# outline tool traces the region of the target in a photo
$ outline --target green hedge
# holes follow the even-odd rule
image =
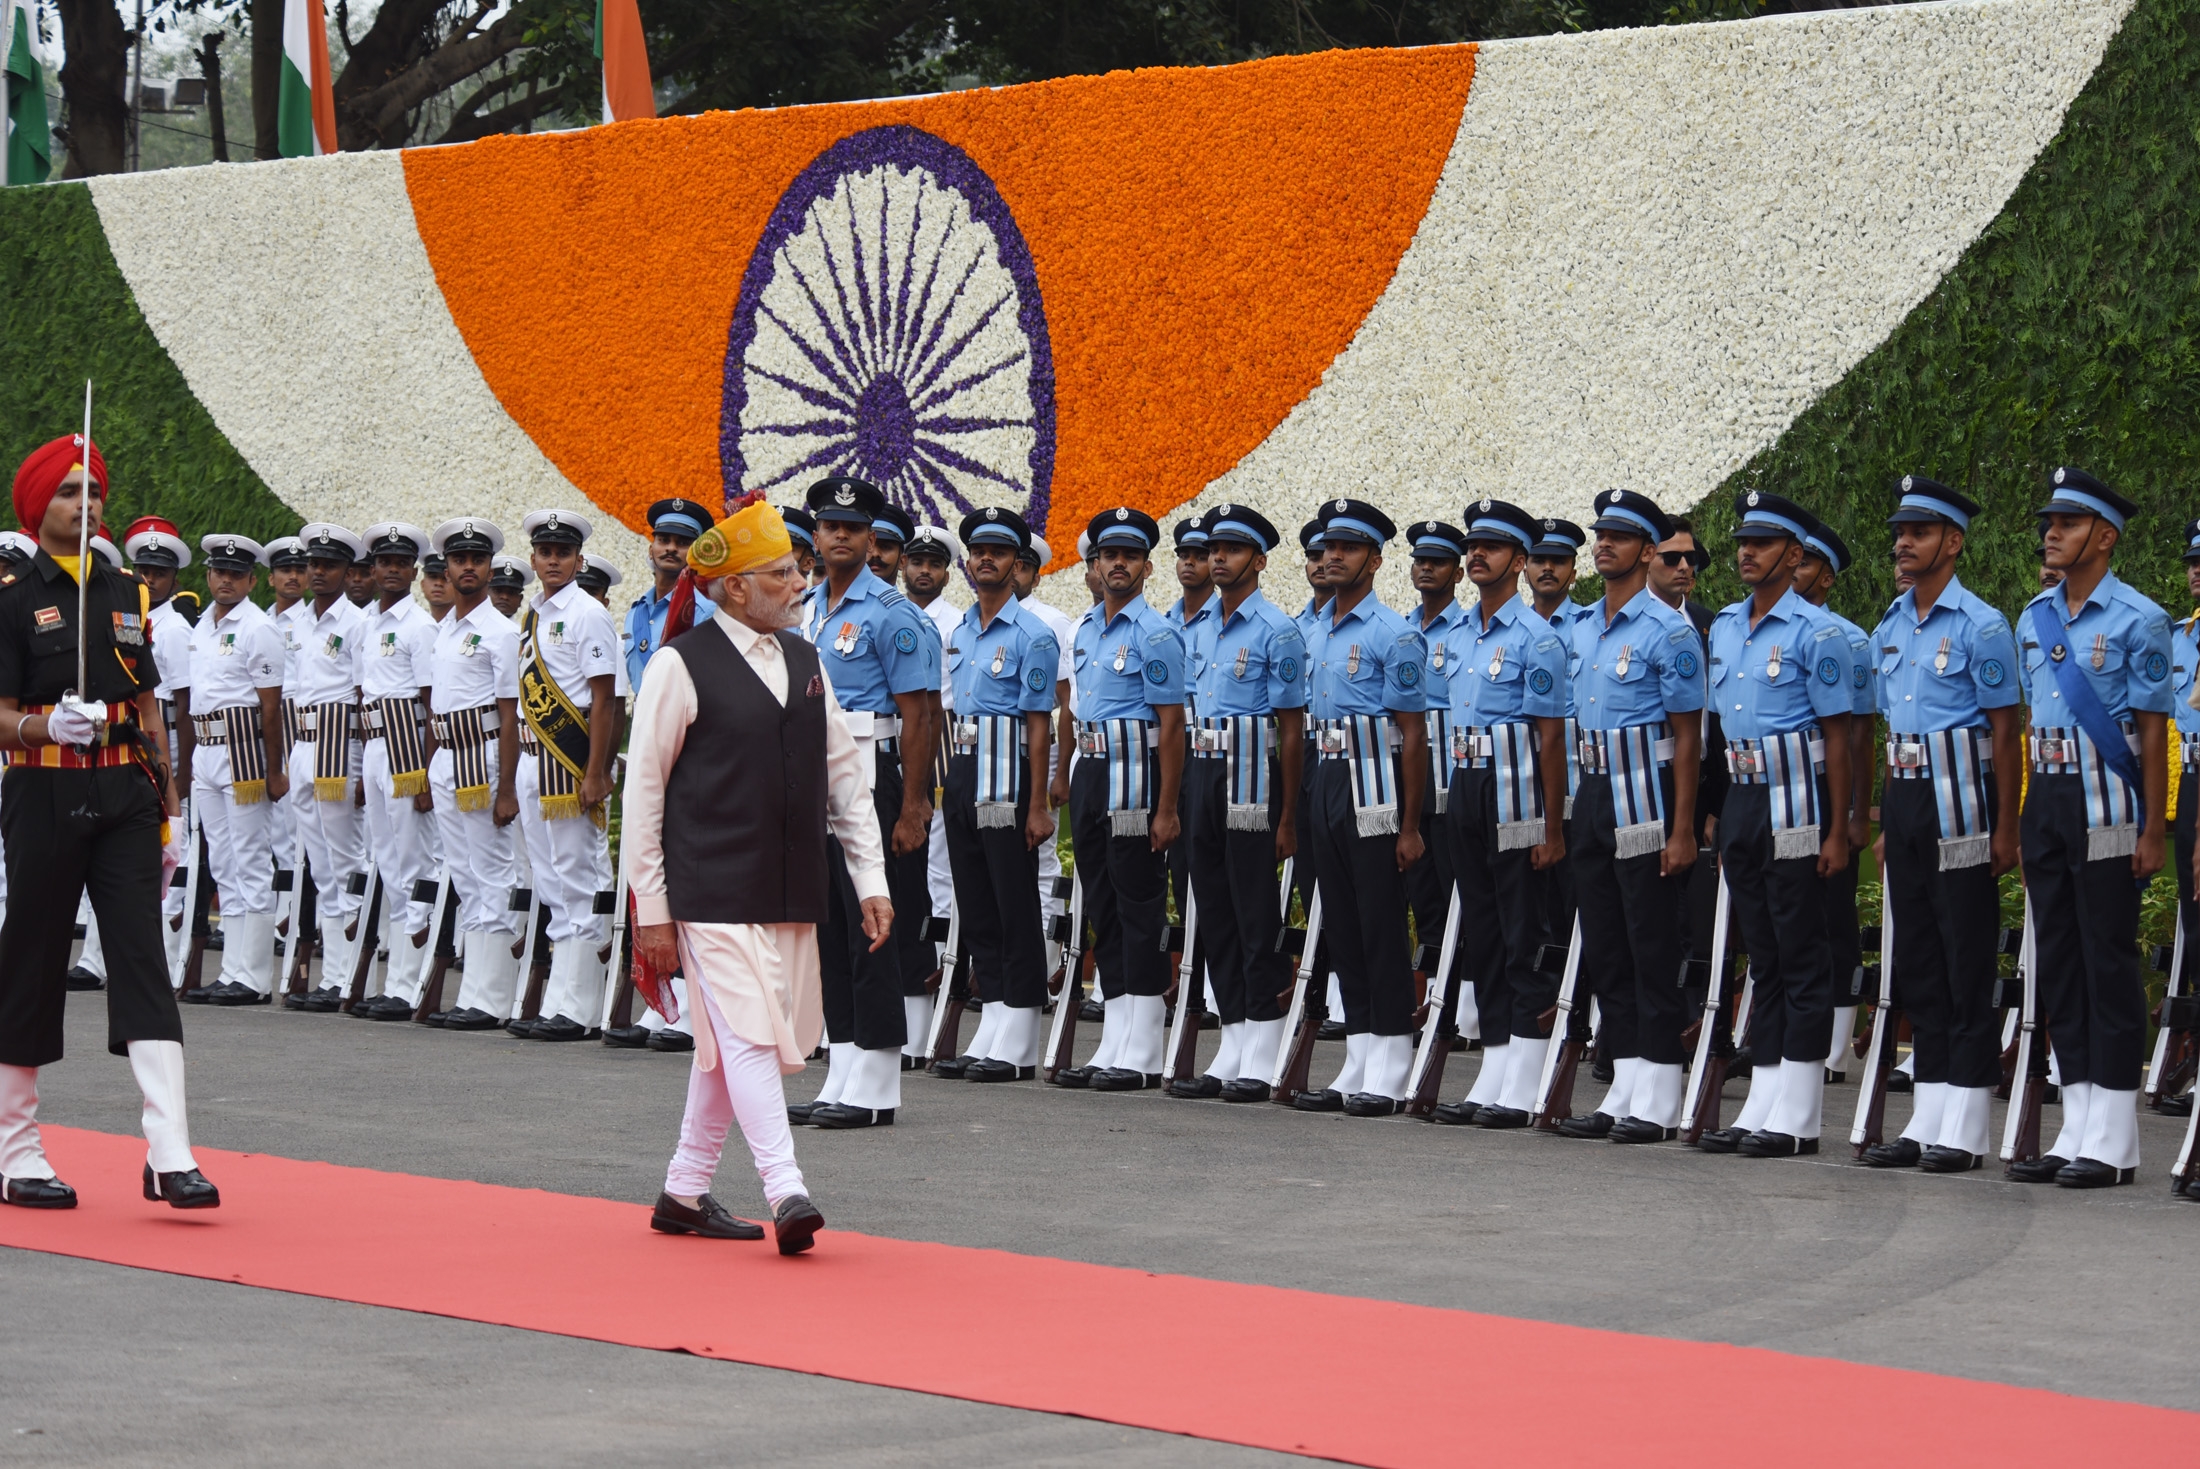
[[[301,520],[275,497],[218,430],[144,320],[110,252],[88,189],[79,183],[0,189],[0,459],[12,480],[13,467],[37,444],[81,426],[84,380],[94,381],[94,434],[108,465],[115,498],[106,519],[118,531],[140,513],[159,513],[175,521],[194,545],[199,536],[220,528],[263,540],[295,532]],[[0,507],[0,526],[14,525],[12,505]],[[203,578],[194,566],[184,580],[203,591]]]
[[[1987,508],[1969,538],[1960,575],[1976,593],[2011,613],[2038,590],[2036,510],[2055,465],[2083,465],[2140,505],[2116,559],[2120,575],[2178,616],[2191,608],[2180,561],[2182,525],[2200,511],[2200,227],[2200,5],[2191,0],[2139,0],[2093,78],[2006,208],[1930,297],[1885,342],[1702,507],[1696,518],[1714,562],[1699,598],[1716,607],[1742,595],[1731,564],[1732,498],[1738,488],[1787,493],[1815,510],[1847,537],[1859,563],[1836,592],[1836,606],[1867,628],[1874,626],[1894,594],[1884,521],[1899,476],[1922,473],[1960,488]]]

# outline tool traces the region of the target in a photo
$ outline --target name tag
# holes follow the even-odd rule
[[[34,613],[34,617],[37,629],[41,631],[59,628],[64,625],[64,618],[58,606],[37,609]]]

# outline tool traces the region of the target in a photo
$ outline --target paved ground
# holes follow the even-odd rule
[[[1828,1157],[1775,1162],[1247,1107],[914,1078],[898,1126],[866,1134],[797,1133],[811,1189],[834,1224],[869,1232],[1794,1351],[2187,1408],[2200,1404],[2200,1363],[2168,1346],[2189,1336],[2200,1207],[2169,1198],[2162,1173],[2178,1139],[2170,1122],[2142,1119],[2146,1165],[2139,1186],[2091,1194],[2006,1184],[1995,1169],[1959,1178],[1873,1174]],[[17,1326],[0,1347],[0,1462],[291,1462],[332,1449],[357,1462],[562,1462],[613,1451],[646,1463],[718,1456],[834,1463],[1247,1463],[1280,1457],[1075,1420],[44,1257],[0,1252],[0,1306]],[[195,1138],[212,1146],[647,1202],[659,1187],[685,1090],[686,1058],[456,1034],[259,1009],[187,1014]],[[71,997],[70,1060],[45,1074],[46,1115],[55,1122],[129,1133],[138,1107],[125,1063],[104,1054],[100,996]],[[1003,1322],[1074,1359],[1099,1323],[1018,1321]],[[753,1172],[732,1157],[716,1190],[738,1213],[761,1209]],[[1125,1329],[1229,1333],[1228,1322],[1134,1323]],[[1833,1088],[1828,1111],[1846,1129],[1854,1088]],[[1476,1057],[1460,1055],[1446,1093],[1463,1091]],[[815,1071],[790,1082],[795,1101],[816,1090]],[[1824,1404],[1829,1434],[1855,1418]]]

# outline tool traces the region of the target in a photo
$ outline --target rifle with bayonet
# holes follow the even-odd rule
[[[1323,970],[1322,911],[1319,883],[1307,908],[1306,927],[1302,930],[1283,927],[1278,933],[1278,952],[1298,957],[1283,1037],[1269,1082],[1272,1102],[1289,1106],[1307,1086],[1314,1045],[1326,1013],[1326,986],[1314,979]]]
[[[1458,960],[1462,921],[1462,899],[1455,883],[1451,894],[1442,939],[1431,966],[1425,943],[1415,965],[1431,976],[1429,997],[1423,1011],[1419,1042],[1407,1083],[1407,1099],[1402,1110],[1410,1116],[1430,1119],[1440,1098],[1446,1062],[1459,1028],[1457,1017],[1462,993],[1462,977]]]
[[[1084,906],[1081,884],[1071,875],[1056,879],[1055,897],[1067,899],[1067,911],[1059,920],[1053,936],[1061,948],[1062,960],[1058,975],[1054,1014],[1047,1044],[1041,1059],[1043,1079],[1051,1083],[1058,1074],[1072,1068],[1078,1013],[1082,1000],[1084,971],[1091,959],[1085,944]]]
[[[918,1059],[929,1068],[958,1054],[960,1024],[971,995],[969,967],[962,954],[961,914],[958,905],[951,916],[948,937],[941,967],[934,984],[935,995],[925,1045]]]
[[[2195,1028],[2200,1022],[2200,997],[2194,996],[2186,979],[2186,937],[2182,901],[2178,907],[2173,945],[2155,947],[2155,968],[2168,974],[2164,998],[2157,1015],[2158,1032],[2145,1087],[2145,1104],[2158,1112],[2176,1115],[2179,1096],[2194,1078],[2196,1062]],[[2182,1106],[2191,1107],[2194,1100],[2187,1094]]]
[[[1194,1073],[1201,1018],[1205,1014],[1204,985],[1200,971],[1198,948],[1198,914],[1196,896],[1190,893],[1188,881],[1182,926],[1165,929],[1162,939],[1163,951],[1177,953],[1174,1028],[1164,1059],[1163,1085]]]
[[[1560,1120],[1571,1114],[1573,1086],[1580,1064],[1593,1036],[1587,1008],[1576,1003],[1583,940],[1578,913],[1572,928],[1565,965],[1552,1014],[1552,1043],[1547,1047],[1530,1126],[1554,1132]]]
[[[356,1008],[365,998],[379,944],[384,896],[384,885],[380,867],[373,868],[372,882],[359,924],[359,941],[356,949],[353,969],[341,1007],[345,1012]]]
[[[2015,1076],[2000,1155],[2005,1164],[2033,1161],[2040,1156],[2041,1109],[2044,1103],[2048,1069],[2048,1054],[2045,1032],[2040,1022],[2037,979],[2037,951],[2033,917],[2027,892],[2023,935],[2017,965],[2022,997]]]
[[[455,924],[459,907],[448,866],[437,883],[434,902],[431,907],[429,930],[433,954],[414,1014],[415,1023],[424,1023],[428,1015],[443,1011],[442,994],[448,969],[457,959]]]
[[[1731,965],[1727,951],[1731,920],[1731,893],[1722,864],[1719,872],[1710,961],[1707,965],[1705,1001],[1697,1025],[1693,1063],[1689,1076],[1687,1098],[1679,1139],[1685,1144],[1694,1146],[1706,1131],[1718,1131],[1729,1062],[1738,1047],[1721,1047],[1717,1039]]]

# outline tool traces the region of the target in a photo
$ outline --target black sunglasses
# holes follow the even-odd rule
[[[1709,565],[1708,554],[1700,550],[1675,550],[1661,551],[1657,553],[1663,564],[1669,568],[1679,567],[1684,561],[1700,571]]]

